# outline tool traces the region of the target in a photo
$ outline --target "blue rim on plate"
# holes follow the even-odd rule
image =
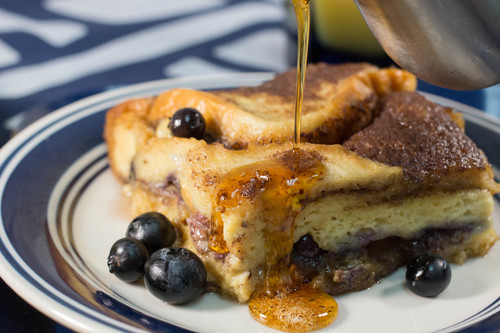
[[[74,103],[50,114],[25,129],[5,145],[0,151],[0,274],[7,284],[32,305],[53,319],[77,331],[108,331],[131,332],[145,331],[188,332],[192,330],[150,313],[146,313],[94,276],[79,255],[71,235],[71,219],[65,216],[70,215],[81,195],[94,180],[108,170],[102,136],[105,111],[124,100],[136,97],[152,96],[173,87],[187,87],[197,89],[216,89],[258,84],[272,77],[272,73],[251,73],[204,77],[164,80],[149,82],[102,93]],[[437,103],[453,107],[464,113],[467,121],[467,133],[485,152],[492,164],[498,168],[500,164],[500,121],[473,108],[441,97],[424,94]],[[477,311],[453,323],[446,323],[437,332],[476,332],[500,329],[500,292]]]

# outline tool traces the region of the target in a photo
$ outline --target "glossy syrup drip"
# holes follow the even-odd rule
[[[312,187],[324,175],[324,166],[317,156],[300,149],[300,142],[302,110],[309,38],[310,15],[309,10],[309,0],[291,0],[294,6],[298,25],[297,83],[295,113],[295,126],[293,148],[275,159],[243,166],[232,171],[219,183],[214,212],[212,216],[209,247],[220,254],[229,252],[224,236],[224,213],[238,213],[239,208],[244,210],[246,205],[252,202],[253,208],[264,212],[260,215],[262,219],[266,265],[261,271],[261,281],[249,302],[249,311],[255,320],[271,328],[287,332],[308,332],[329,326],[337,317],[338,307],[336,301],[327,293],[301,285],[295,277],[290,257],[293,247],[293,220],[302,210]]]
[[[237,214],[240,209],[244,211],[251,205],[253,210],[260,210],[263,221],[266,244],[267,261],[271,268],[289,254],[293,246],[293,237],[290,237],[293,218],[301,211],[305,196],[309,189],[322,175],[324,166],[318,158],[309,153],[302,150],[289,150],[274,159],[250,164],[234,169],[224,176],[218,185],[214,211],[211,220],[210,240],[209,245],[211,249],[219,253],[229,252],[224,237],[224,215],[228,213]],[[265,280],[272,280],[272,277],[268,276]]]
[[[210,245],[211,249],[219,253],[227,252],[228,248],[223,236],[224,222],[224,215],[229,213],[243,216],[249,206],[262,212],[260,223],[263,227],[264,251],[266,266],[260,271],[261,281],[249,302],[249,309],[253,318],[267,326],[287,332],[305,332],[325,327],[333,322],[337,314],[337,305],[334,299],[327,294],[307,287],[302,287],[294,275],[294,267],[290,263],[290,257],[293,247],[293,220],[302,210],[313,187],[324,175],[324,167],[319,157],[306,151],[293,149],[285,152],[273,159],[243,166],[228,173],[219,184],[216,199],[216,208],[212,218]],[[245,221],[245,223],[257,223],[254,221]]]
[[[228,252],[227,244],[224,238],[224,215],[230,213],[238,213],[238,210],[247,208],[245,204],[251,204],[251,202],[258,202],[263,207],[254,207],[257,209],[268,209],[265,206],[266,202],[262,196],[268,193],[264,190],[271,187],[270,182],[275,182],[276,175],[280,173],[280,165],[273,161],[265,161],[243,166],[235,169],[225,175],[218,185],[216,199],[214,205],[215,209],[212,215],[209,246],[212,250],[222,254]],[[278,201],[279,192],[274,200]],[[277,211],[272,214],[278,214]]]
[[[297,83],[295,113],[294,149],[292,156],[297,159],[293,171],[303,175],[298,182],[292,185],[293,190],[288,191],[288,204],[281,216],[288,221],[286,231],[281,233],[282,240],[269,242],[268,264],[264,271],[264,277],[265,287],[255,291],[249,302],[249,311],[255,320],[271,328],[287,332],[308,332],[329,326],[337,318],[338,308],[336,301],[329,295],[321,291],[300,285],[294,277],[294,268],[290,264],[290,256],[293,246],[293,219],[302,209],[306,196],[314,182],[320,178],[313,177],[323,173],[323,169],[317,162],[309,165],[311,155],[300,150],[301,123],[309,37],[310,17],[308,0],[292,0],[297,18],[298,36]],[[279,259],[278,265],[273,264]]]

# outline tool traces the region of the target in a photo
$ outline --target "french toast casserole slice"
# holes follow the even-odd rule
[[[259,86],[215,91],[200,91],[178,88],[153,97],[127,101],[111,109],[106,116],[105,135],[111,169],[124,186],[125,192],[130,198],[133,216],[150,210],[164,213],[179,230],[178,245],[188,248],[200,256],[208,270],[210,283],[224,294],[245,303],[265,277],[266,271],[284,256],[289,256],[301,281],[332,294],[366,289],[420,253],[433,252],[454,263],[463,263],[467,258],[485,255],[498,238],[492,224],[493,194],[500,190],[486,157],[465,134],[461,114],[432,102],[416,92],[416,78],[409,73],[395,68],[380,69],[368,64],[316,65],[309,65],[307,74],[300,151],[294,151],[292,145],[294,117],[295,71],[286,72]],[[197,108],[206,120],[206,137],[202,139],[173,137],[168,125],[174,112],[185,107]],[[286,229],[290,229],[293,239],[281,232]]]

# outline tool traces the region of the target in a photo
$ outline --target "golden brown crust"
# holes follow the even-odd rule
[[[274,79],[257,87],[252,87],[204,92],[182,89],[174,89],[158,96],[147,116],[148,121],[156,126],[162,120],[170,117],[181,107],[195,107],[205,116],[208,134],[227,147],[242,148],[251,143],[259,144],[288,142],[292,140],[294,131],[294,96],[295,82],[291,79],[296,75],[292,70],[279,75]],[[378,113],[379,99],[390,91],[414,91],[416,84],[415,77],[407,72],[395,68],[381,69],[366,64],[332,65],[318,64],[309,66],[306,78],[310,86],[306,92],[303,107],[302,141],[326,144],[340,143],[351,135],[370,123]]]
[[[444,108],[430,101],[417,93],[398,92],[387,96],[381,115],[368,127],[354,135],[344,143],[345,147],[364,157],[389,165],[402,167],[407,181],[412,182],[424,182],[437,183],[442,178],[452,174],[456,177],[466,172],[475,172],[480,173],[485,171],[487,163],[483,155],[476,145],[450,117]],[[480,184],[471,184],[472,187]]]
[[[120,177],[123,182],[128,178],[129,170],[125,169],[131,165],[126,165],[127,161],[140,149],[136,146],[140,144],[145,144],[148,139],[154,135],[150,124],[147,120],[147,116],[153,102],[154,98],[143,98],[126,101],[109,110],[106,115],[104,131],[104,138],[108,147],[108,154],[111,168],[116,175]],[[125,139],[128,142],[124,143]]]
[[[358,63],[344,64],[333,66],[323,63],[318,63],[307,67],[307,73],[304,91],[304,98],[308,100],[320,99],[324,98],[321,93],[321,85],[325,82],[335,85],[344,79],[363,71],[369,70],[373,70],[375,66],[365,63]],[[241,95],[252,98],[262,94],[280,97],[286,103],[294,100],[296,93],[296,69],[292,69],[283,73],[277,75],[274,79],[256,87],[239,87],[230,92],[237,95]],[[219,93],[225,94],[224,90]],[[216,90],[214,93],[218,93]]]

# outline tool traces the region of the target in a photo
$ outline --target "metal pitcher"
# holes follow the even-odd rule
[[[355,0],[366,22],[377,39],[388,55],[399,65],[426,81],[443,87],[460,90],[468,90],[484,88],[500,82],[500,0]]]

